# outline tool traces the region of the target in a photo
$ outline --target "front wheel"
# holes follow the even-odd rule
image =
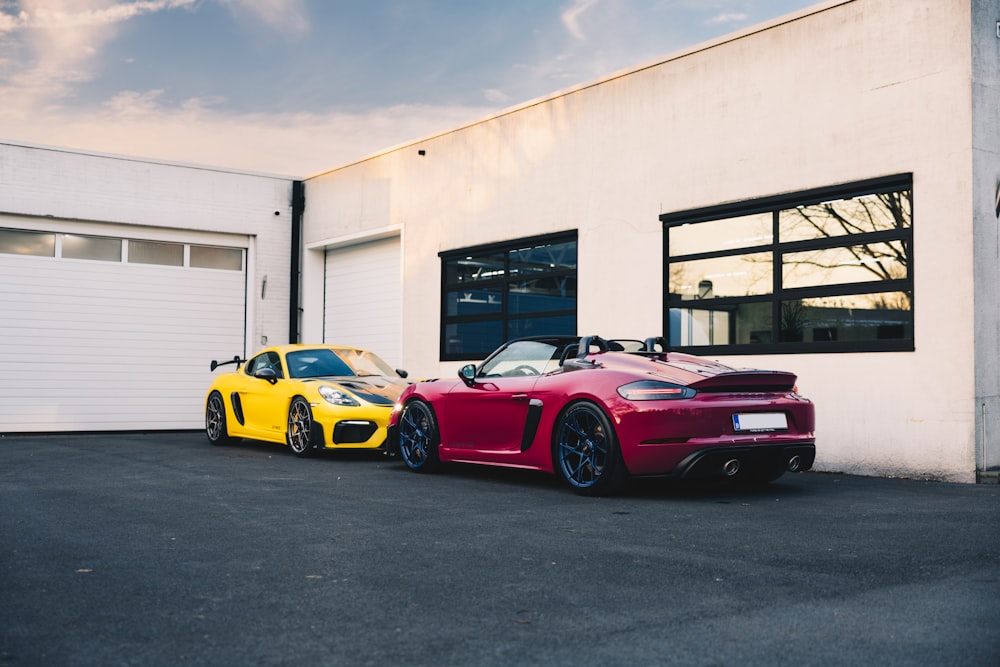
[[[228,434],[225,405],[221,395],[218,391],[213,391],[208,398],[206,406],[205,424],[206,436],[210,443],[214,445],[229,445],[237,440]]]
[[[430,472],[439,466],[438,448],[439,435],[432,409],[426,402],[415,400],[405,404],[398,423],[399,447],[400,454],[405,464],[412,470],[420,472]]]
[[[289,409],[287,432],[287,442],[294,454],[301,457],[311,456],[315,452],[312,439],[314,425],[309,403],[303,397],[295,397],[292,402]]]
[[[590,402],[582,401],[572,405],[566,410],[557,423],[553,448],[554,466],[566,483],[578,493],[593,496],[603,495],[615,492],[622,486],[628,474],[621,455],[616,435],[608,418],[600,407]]]

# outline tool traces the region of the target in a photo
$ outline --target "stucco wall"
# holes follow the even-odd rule
[[[916,476],[971,481],[975,470],[975,425],[973,309],[972,138],[970,0],[855,0],[832,2],[511,110],[507,113],[385,153],[306,181],[305,244],[401,226],[404,252],[403,363],[416,377],[451,374],[459,364],[439,363],[440,251],[574,228],[579,230],[579,331],[607,336],[636,337],[658,334],[662,327],[662,232],[658,214],[911,171],[914,179],[915,352],[722,358],[735,366],[776,367],[799,373],[801,389],[818,403],[818,469],[867,474]],[[321,306],[313,293],[305,302],[307,312]]]

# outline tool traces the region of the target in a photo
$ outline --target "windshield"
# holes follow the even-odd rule
[[[367,351],[350,349],[344,350],[334,350],[326,348],[318,348],[290,352],[286,354],[290,378],[306,378],[330,376],[368,376],[375,375],[392,377],[396,375],[395,371],[377,356]]]
[[[555,345],[540,341],[515,341],[485,363],[480,372],[480,376],[506,376],[535,375],[547,373],[558,368],[559,357],[558,353],[560,348]]]
[[[351,349],[347,350],[339,350],[338,354],[353,370],[356,375],[363,376],[370,375],[395,376],[397,372],[378,356],[368,351],[357,349]]]

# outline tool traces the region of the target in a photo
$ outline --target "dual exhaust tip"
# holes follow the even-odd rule
[[[727,477],[731,477],[737,474],[741,468],[741,463],[739,459],[734,458],[725,462],[723,466],[723,472]],[[800,455],[792,455],[786,463],[786,469],[790,472],[796,472],[800,470],[802,465],[802,461]]]

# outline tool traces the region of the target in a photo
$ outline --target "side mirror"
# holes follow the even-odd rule
[[[396,374],[400,377],[404,379],[408,377],[408,373],[406,370],[400,369],[395,369]]]
[[[459,376],[467,386],[471,386],[475,383],[476,371],[475,365],[471,364],[467,364],[460,369],[458,373]]]
[[[277,378],[275,371],[271,368],[262,368],[255,371],[253,376],[256,378],[265,380],[271,384],[276,384]]]

